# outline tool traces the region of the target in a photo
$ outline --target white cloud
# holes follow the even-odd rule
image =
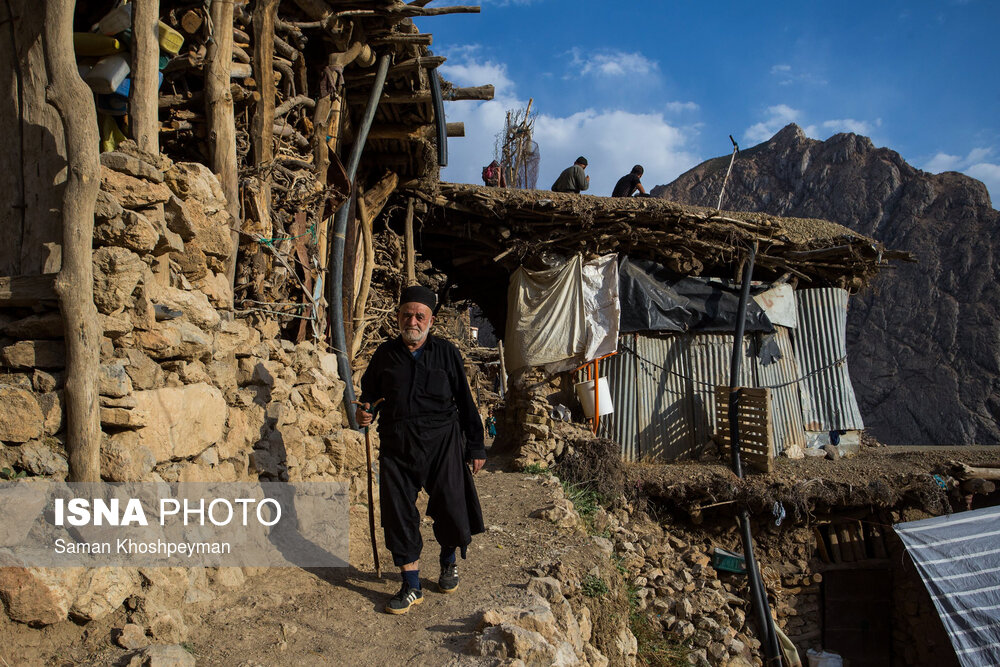
[[[986,161],[997,151],[990,147],[975,147],[964,157],[940,152],[935,155],[923,166],[924,170],[933,173],[939,173],[947,171],[958,171],[983,182],[989,191],[991,199],[995,207],[1000,198],[1000,164]]]
[[[853,133],[866,136],[870,136],[874,133],[876,129],[881,127],[882,122],[881,117],[872,122],[847,118],[845,119],[836,119],[824,121],[820,123],[820,127],[827,133],[827,137],[839,133]],[[810,126],[806,131],[807,135],[817,136],[820,134],[815,126]]]
[[[1000,165],[991,163],[979,163],[970,166],[964,170],[964,173],[983,182],[988,189],[993,207],[996,208],[998,202],[1000,202]]]
[[[743,137],[747,143],[754,144],[766,141],[781,129],[790,123],[799,124],[806,136],[824,140],[837,133],[849,132],[870,137],[882,126],[882,118],[871,121],[848,118],[826,120],[808,124],[802,112],[785,104],[778,104],[767,108],[764,120],[754,124],[745,131]]]
[[[766,141],[772,137],[775,133],[789,123],[798,122],[801,116],[801,112],[785,104],[779,104],[768,107],[766,119],[751,126],[744,132],[744,139],[751,144],[755,144]]]
[[[572,56],[571,67],[567,77],[592,75],[597,76],[618,77],[635,74],[647,75],[659,70],[658,63],[647,58],[638,52],[626,52],[618,50],[603,50],[588,52],[584,58],[582,49],[574,48],[569,52]]]
[[[923,166],[923,170],[933,173],[940,173],[946,171],[952,171],[957,170],[962,160],[961,156],[952,155],[941,152],[939,152]]]
[[[685,102],[673,101],[674,102],[669,102],[664,105],[667,111],[673,113],[677,113],[698,111],[700,107],[697,103],[690,101]]]
[[[571,164],[578,155],[585,155],[589,162],[587,172],[591,177],[590,194],[609,195],[617,179],[629,171],[634,164],[642,164],[645,170],[644,183],[648,188],[670,182],[703,159],[691,149],[691,139],[698,133],[694,126],[681,127],[670,124],[661,113],[642,114],[619,110],[601,110],[589,109],[564,117],[544,113],[544,109],[534,107],[538,112],[534,128],[534,140],[538,143],[541,157],[539,168],[538,188],[547,189],[563,169]],[[527,100],[518,95],[503,63],[477,59],[477,49],[451,51],[451,58],[442,68],[442,75],[458,85],[481,85],[492,82],[497,86],[495,99],[487,102],[460,101],[447,103],[446,112],[449,121],[465,122],[465,137],[449,140],[449,166],[442,171],[442,180],[481,184],[481,169],[493,159],[495,137],[503,128],[507,110],[526,106]],[[688,111],[697,110],[697,104],[679,103]]]
[[[777,79],[778,85],[785,86],[795,84],[808,84],[820,86],[827,84],[827,80],[820,76],[811,72],[807,72],[796,70],[792,65],[785,63],[780,63],[772,66],[770,70],[770,74]]]

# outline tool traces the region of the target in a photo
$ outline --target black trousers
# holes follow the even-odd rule
[[[380,458],[380,509],[386,544],[398,566],[419,560],[423,545],[420,529],[420,515],[416,506],[417,493],[422,487],[429,495],[427,513],[432,519],[435,539],[443,547],[461,548],[463,557],[473,534],[483,532],[482,512],[470,471],[464,460],[464,444],[457,420],[440,426],[416,428],[405,424],[383,436]]]

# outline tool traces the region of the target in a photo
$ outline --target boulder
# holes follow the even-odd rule
[[[250,436],[249,422],[246,414],[237,408],[229,407],[227,415],[227,428],[225,436],[218,444],[218,455],[221,460],[235,458],[246,450]]]
[[[137,346],[152,358],[161,360],[181,358],[186,359],[209,358],[211,354],[212,342],[211,336],[190,322],[182,319],[159,322],[149,331],[135,331],[134,336]]]
[[[225,401],[220,390],[203,382],[179,387],[165,387],[160,389],[134,392],[137,404],[136,409],[148,412],[149,421],[147,426],[134,432],[138,437],[138,443],[147,447],[159,462],[196,456],[213,444],[222,440],[227,411]]]
[[[0,365],[10,368],[21,369],[48,368],[64,368],[66,363],[65,344],[60,340],[21,340],[13,344],[3,347],[0,351]]]
[[[179,644],[157,645],[148,646],[128,656],[129,660],[123,663],[126,667],[195,667],[196,663],[195,657]],[[155,631],[153,636],[158,636]],[[186,630],[182,635],[186,636]],[[182,641],[182,638],[174,641]]]
[[[214,334],[213,358],[220,359],[231,354],[238,358],[243,358],[251,356],[254,347],[260,343],[261,338],[258,330],[249,326],[244,319],[221,322],[219,328]]]
[[[57,310],[40,314],[35,314],[9,322],[0,327],[0,331],[5,335],[15,339],[59,339],[64,337],[64,328],[62,316]]]
[[[161,202],[167,201],[170,196],[170,189],[164,183],[154,183],[143,178],[139,178],[101,166],[101,189],[105,191],[120,203],[125,209],[140,209]]]
[[[63,386],[64,380],[64,374],[60,373],[54,375],[36,368],[32,374],[32,388],[39,393],[45,393],[53,391]]]
[[[123,208],[113,196],[104,190],[99,190],[96,201],[95,208],[95,218],[99,221],[109,221],[119,217],[123,214]]]
[[[61,431],[63,427],[65,419],[65,415],[63,407],[63,391],[56,391],[47,393],[37,397],[38,403],[42,411],[43,417],[43,435],[48,436],[52,436]]]
[[[199,281],[211,273],[208,267],[208,260],[196,238],[186,242],[183,253],[171,253],[168,258],[177,265],[177,267],[186,279],[193,282]]]
[[[173,195],[164,205],[164,219],[169,230],[179,235],[183,241],[191,241],[195,236],[197,231],[190,214],[184,201]]]
[[[199,163],[177,163],[165,173],[165,181],[171,191],[178,197],[190,206],[192,201],[213,207],[216,211],[226,206],[225,195],[217,178],[208,167]]]
[[[121,647],[130,650],[134,650],[143,648],[149,645],[150,639],[146,635],[142,626],[132,623],[126,623],[117,633],[114,638],[115,643]]]
[[[100,407],[100,421],[101,425],[117,429],[135,429],[143,427],[148,424],[148,414],[143,411],[125,408],[115,407]]]
[[[98,314],[104,336],[109,338],[115,340],[131,332],[134,329],[130,315],[126,312],[109,315]]]
[[[214,307],[222,309],[230,309],[233,299],[233,291],[228,279],[224,274],[206,271],[205,275],[197,279],[192,281],[195,288],[206,295]]]
[[[120,217],[95,225],[94,232],[95,245],[108,246],[121,246],[139,254],[146,254],[152,252],[159,240],[160,234],[153,224],[142,214],[128,209]]]
[[[122,397],[127,395],[132,392],[133,387],[129,375],[126,373],[124,363],[120,362],[108,364],[103,364],[99,367],[98,378],[98,386],[100,395],[112,397]]]
[[[120,247],[102,247],[93,252],[94,282],[94,300],[100,313],[109,314],[124,307],[130,303],[132,294],[148,267],[135,253]]]
[[[8,615],[12,620],[33,625],[49,625],[66,619],[76,595],[80,581],[85,571],[83,567],[59,568],[40,568],[0,567],[0,600],[3,600]]]
[[[44,417],[41,407],[32,392],[6,385],[0,385],[0,440],[8,442],[17,442],[22,443],[40,437],[43,433]]]
[[[112,434],[103,441],[100,453],[100,473],[102,478],[114,482],[135,482],[143,480],[152,470],[157,462],[156,457],[150,449],[141,443],[140,439],[134,431],[127,431]]]
[[[38,440],[32,440],[23,444],[19,448],[19,463],[21,467],[34,475],[50,477],[57,477],[64,478],[68,471],[68,463],[65,451],[61,448],[56,448],[57,441],[47,437],[46,441]]]
[[[195,291],[188,291],[167,286],[156,286],[150,285],[146,294],[153,304],[167,307],[172,310],[180,310],[188,320],[203,329],[210,330],[215,329],[220,324],[220,316],[203,293]]]
[[[156,183],[162,183],[164,179],[163,172],[151,164],[131,155],[116,151],[101,153],[100,158],[101,165],[115,171]]]
[[[81,579],[79,591],[69,611],[70,615],[77,619],[89,622],[105,617],[119,608],[127,597],[140,591],[141,585],[140,578],[134,569],[122,567],[99,567],[87,569]]]
[[[133,389],[144,390],[156,388],[163,383],[163,372],[160,366],[147,355],[140,350],[134,349],[120,349],[116,351],[116,356],[123,359],[125,366],[125,371],[132,383]]]
[[[557,664],[557,649],[538,633],[513,625],[501,625],[486,628],[482,635],[474,640],[474,651],[480,655],[500,659],[520,660],[527,667],[550,667]]]

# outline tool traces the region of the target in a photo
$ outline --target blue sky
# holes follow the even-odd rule
[[[744,149],[763,141],[790,121],[799,124],[811,138],[823,139],[842,131],[854,131],[900,153],[909,164],[933,172],[959,170],[987,183],[995,208],[1000,200],[1000,2],[994,0],[895,1],[700,2],[560,0],[439,0],[430,6],[480,4],[483,12],[417,19],[420,31],[434,33],[433,52],[449,57],[441,73],[459,86],[495,84],[494,101],[447,103],[448,121],[465,121],[466,137],[449,141],[450,163],[441,178],[459,182],[481,182],[480,169],[492,159],[495,135],[502,130],[505,110],[524,106],[530,97],[538,114],[534,131],[541,155],[538,186],[547,189],[561,170],[581,154],[588,158],[592,194],[608,195],[616,180],[636,163],[644,164],[646,188],[669,182],[704,159],[731,152],[730,133]]]

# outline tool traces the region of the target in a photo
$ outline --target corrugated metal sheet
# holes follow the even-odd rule
[[[693,426],[691,382],[687,378],[691,376],[688,360],[689,337],[675,335],[660,337],[636,335],[636,349],[640,358],[637,363],[636,402],[637,424],[641,458],[649,460],[671,460],[690,455],[698,444]]]
[[[695,381],[691,383],[693,425],[696,444],[700,446],[713,438],[717,429],[717,419],[715,401],[715,385],[728,385],[730,381],[730,370],[734,336],[729,334],[698,334],[685,336],[690,339],[690,377]],[[753,360],[747,356],[747,345],[742,345],[743,361],[741,367],[740,386],[753,386]]]
[[[635,375],[636,359],[634,355],[624,352],[619,346],[619,354],[600,362],[599,369],[600,374],[608,379],[614,410],[612,414],[601,417],[598,428],[598,435],[615,441],[620,444],[622,459],[629,461],[639,461],[639,446],[636,425],[636,412],[635,405],[637,398]],[[635,335],[626,335],[630,339]],[[635,344],[630,340],[630,347]]]
[[[802,405],[799,394],[799,383],[777,388],[772,387],[796,380],[800,375],[798,360],[787,327],[776,326],[776,341],[782,356],[779,360],[765,366],[760,364],[759,358],[754,357],[755,387],[771,387],[771,404],[774,433],[775,456],[794,445],[804,448],[806,444],[802,416]]]
[[[797,290],[798,326],[793,338],[802,374],[807,375],[819,369],[824,369],[802,382],[800,391],[804,428],[813,431],[844,430],[860,430],[864,428],[846,363],[831,367],[838,359],[846,358],[846,321],[848,294],[845,290],[834,288]]]

